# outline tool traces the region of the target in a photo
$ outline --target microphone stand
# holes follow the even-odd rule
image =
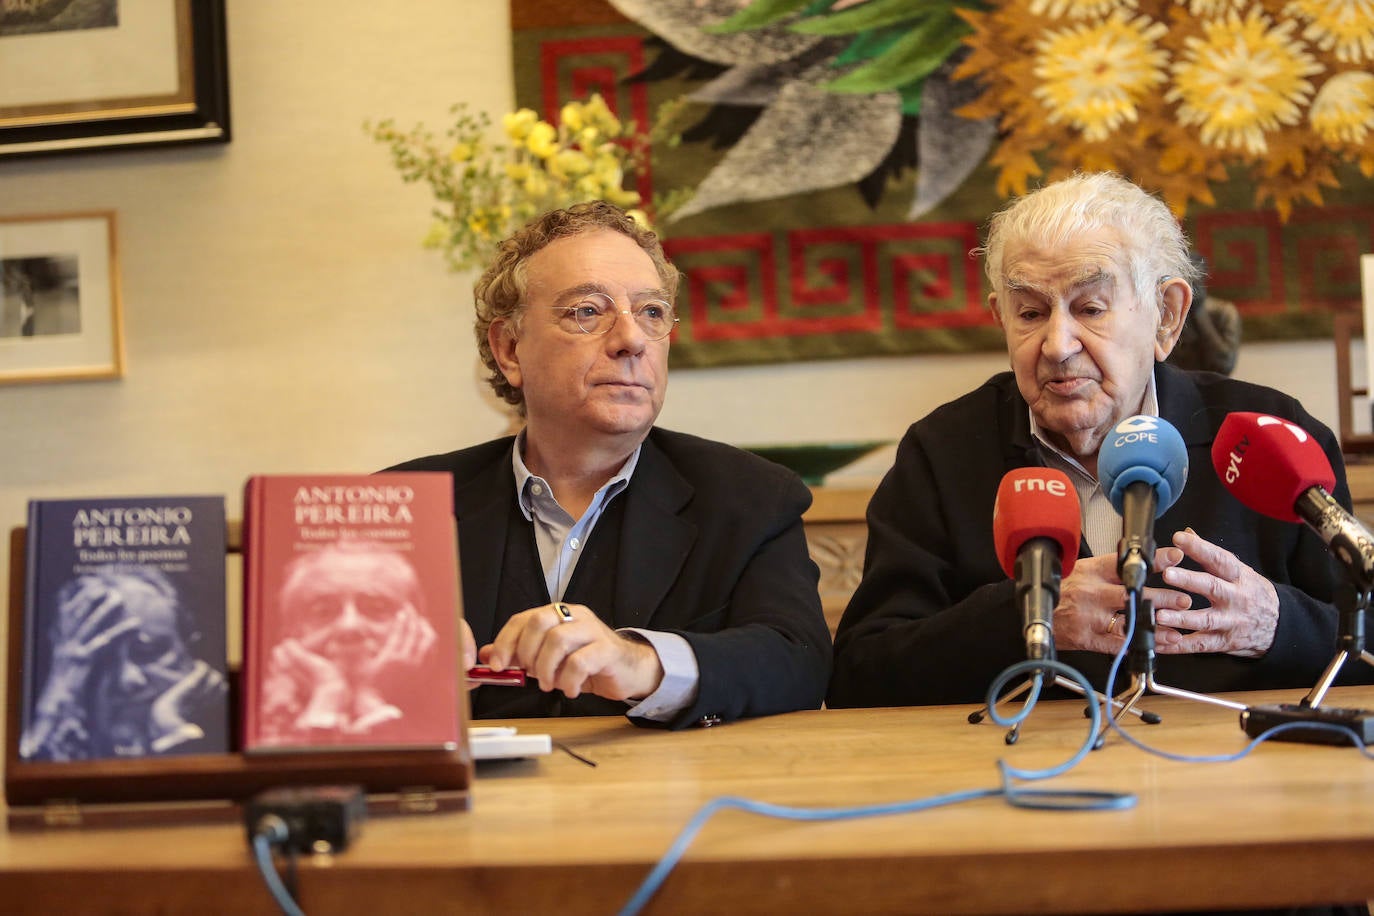
[[[1148,692],[1218,705],[1241,711],[1247,708],[1244,704],[1161,684],[1154,678],[1156,655],[1156,624],[1152,602],[1142,596],[1155,548],[1152,534],[1123,536],[1118,548],[1118,572],[1126,591],[1126,609],[1133,635],[1126,658],[1131,678],[1129,685],[1118,697],[1127,711],[1134,711],[1135,704]],[[1148,495],[1138,503],[1126,500],[1128,514],[1124,521],[1125,531],[1151,531],[1157,503],[1157,494],[1153,488],[1142,482],[1129,484],[1148,490]],[[1101,745],[1110,723],[1104,721],[1098,735],[1097,746]],[[1143,518],[1134,518],[1136,510],[1143,514]]]
[[[1370,584],[1356,584],[1350,587],[1340,589],[1337,599],[1339,614],[1338,651],[1310,692],[1300,701],[1300,705],[1314,708],[1319,706],[1343,665],[1353,655],[1374,667],[1374,655],[1365,649],[1365,611],[1370,605],[1372,593]]]
[[[1120,699],[1110,698],[1099,692],[1093,691],[1099,702],[1104,704],[1110,703],[1118,715],[1134,714],[1147,724],[1158,724],[1161,720],[1157,714],[1145,710],[1129,707]],[[1087,695],[1078,683],[1062,675],[1055,675],[1052,683],[1086,697]],[[1034,678],[1025,680],[1021,685],[999,698],[998,702],[1014,700],[1032,688]],[[1019,737],[1021,722],[1019,721],[1010,727],[1003,739],[1007,745],[1014,745]],[[971,725],[980,723],[989,713],[990,707],[985,705],[967,716]],[[1094,747],[1101,746],[1100,736]],[[1089,710],[1085,709],[1085,715],[1089,715]]]
[[[1040,564],[1031,563],[1032,575],[1026,578],[1029,585],[1023,592],[1021,584],[1022,558],[1017,558],[1018,586],[1017,600],[1022,606],[1022,613],[1028,639],[1027,652],[1032,661],[1053,661],[1055,656],[1051,629],[1044,621],[1050,615],[1060,595],[1059,552],[1057,546],[1053,551],[1052,560],[1045,554],[1036,554]],[[1021,685],[996,701],[1013,700],[1033,688],[1037,678],[1043,678],[1046,668],[1040,668],[1029,676]],[[1123,704],[1094,691],[1099,703],[1115,703],[1121,713],[1131,712],[1150,724],[1158,723],[1159,717],[1152,713],[1125,708]],[[1087,696],[1082,687],[1069,677],[1055,674],[1051,683],[1070,690],[1082,696]],[[1021,720],[1016,720],[1003,738],[1008,746],[1018,741]],[[978,724],[991,710],[986,704],[968,716],[969,724]]]
[[[1300,705],[1314,708],[1319,705],[1345,662],[1353,656],[1374,667],[1374,655],[1365,649],[1365,613],[1370,605],[1374,586],[1374,541],[1366,528],[1346,513],[1330,494],[1320,487],[1310,487],[1298,498],[1294,511],[1326,541],[1329,550],[1340,561],[1346,573],[1348,584],[1339,589],[1336,599],[1339,615],[1337,653],[1310,692],[1300,701]]]

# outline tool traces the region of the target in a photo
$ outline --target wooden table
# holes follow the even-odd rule
[[[1183,764],[1146,754],[1114,735],[1070,774],[1035,786],[1136,792],[1139,804],[1127,811],[1062,813],[1013,809],[996,797],[920,813],[844,822],[797,823],[730,811],[711,819],[645,913],[1033,913],[1256,906],[1374,898],[1374,763],[1352,749],[1271,742],[1236,764]],[[522,730],[546,731],[598,764],[593,768],[560,751],[538,760],[481,765],[470,812],[372,819],[349,851],[300,865],[300,900],[307,913],[415,912],[608,914],[621,907],[699,805],[724,793],[793,806],[842,806],[890,802],[998,785],[997,759],[1030,769],[1067,760],[1088,727],[1077,701],[1040,705],[1014,748],[1004,745],[1000,726],[967,724],[968,707],[814,711],[676,733],[636,728],[617,718],[521,721]],[[224,825],[8,834],[0,842],[0,910],[18,912],[272,912],[271,902],[251,862],[241,829]],[[1227,708],[1152,696],[1147,705],[1165,718],[1159,726],[1132,725],[1133,733],[1177,753],[1214,754],[1239,750],[1247,740]],[[1336,688],[1329,704],[1374,707],[1374,688]],[[1247,696],[1248,701],[1295,701],[1302,691]]]

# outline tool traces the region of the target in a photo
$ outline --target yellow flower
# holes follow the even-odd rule
[[[1168,101],[1179,103],[1178,118],[1184,125],[1199,125],[1202,143],[1224,149],[1241,149],[1252,155],[1262,155],[1269,149],[1265,134],[1299,121],[1302,107],[1314,91],[1308,77],[1320,72],[1322,68],[1292,35],[1296,23],[1290,20],[1274,26],[1262,11],[1252,8],[1244,21],[1233,11],[1225,19],[1203,23],[1203,37],[1187,37],[1183,57],[1173,65],[1174,88],[1165,95]]]
[[[473,213],[467,220],[467,227],[472,233],[483,239],[488,239],[491,235],[491,227],[489,215],[486,211],[479,210]]]
[[[547,178],[543,172],[535,170],[531,172],[527,178],[523,181],[522,186],[526,194],[534,198],[541,198],[548,194],[549,190],[549,183]]]
[[[1069,18],[1073,19],[1100,18],[1114,12],[1119,12],[1123,8],[1137,8],[1136,0],[1031,0],[1030,7],[1031,12],[1036,15],[1045,15],[1051,18]]]
[[[530,168],[527,164],[520,162],[509,162],[504,165],[504,171],[508,178],[515,182],[522,182],[530,175]]]
[[[563,106],[560,112],[560,123],[571,131],[575,133],[581,130],[585,123],[583,119],[582,104],[578,102],[569,102]]]
[[[449,158],[452,162],[457,163],[465,162],[472,159],[475,151],[474,144],[464,142],[456,143],[449,153]]]
[[[623,126],[618,118],[613,114],[600,94],[596,93],[587,101],[584,111],[587,121],[611,138],[619,137],[623,130]]]
[[[576,192],[583,197],[587,199],[596,199],[601,198],[604,192],[604,187],[594,174],[587,174],[576,180],[575,186]]]
[[[601,132],[597,127],[589,125],[580,130],[576,136],[577,144],[584,149],[592,149],[600,142]]]
[[[1042,82],[1032,92],[1045,104],[1049,123],[1066,121],[1081,131],[1088,141],[1103,141],[1124,122],[1138,120],[1137,103],[1165,79],[1166,53],[1154,44],[1168,32],[1166,27],[1142,15],[1129,21],[1123,13],[1115,12],[1106,21],[1050,32],[1038,42],[1034,73]]]
[[[1293,0],[1284,7],[1285,14],[1296,18],[1310,20],[1302,36],[1324,51],[1333,52],[1338,61],[1352,63],[1374,60],[1374,4],[1367,0]]]
[[[503,116],[503,126],[507,135],[512,141],[521,142],[529,135],[530,131],[539,120],[535,112],[527,108],[522,108]]]
[[[604,199],[613,204],[622,208],[634,207],[641,203],[642,197],[638,192],[622,189],[618,185],[607,187],[604,193]]]
[[[623,169],[619,159],[613,152],[601,152],[594,159],[592,169],[598,180],[608,186],[619,187],[623,180]]]
[[[525,143],[530,152],[541,159],[547,159],[557,153],[560,147],[557,141],[557,133],[555,128],[546,122],[540,121],[532,126],[526,138]]]
[[[1313,102],[1309,117],[1313,129],[1327,145],[1362,144],[1374,129],[1374,75],[1360,70],[1341,73],[1329,79],[1317,94]]]
[[[563,149],[551,158],[547,163],[550,174],[556,177],[566,177],[570,179],[576,179],[588,173],[592,166],[591,160],[581,151],[573,149]]]
[[[1225,15],[1228,11],[1241,9],[1249,0],[1188,0],[1188,10],[1194,17],[1205,18],[1213,18]]]

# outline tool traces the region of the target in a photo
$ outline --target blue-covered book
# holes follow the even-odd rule
[[[31,500],[28,518],[20,759],[38,761],[72,761],[228,752],[229,742],[225,577],[226,527],[224,499],[220,495]]]

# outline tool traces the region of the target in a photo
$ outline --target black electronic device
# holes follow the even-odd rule
[[[1351,730],[1362,744],[1367,746],[1374,742],[1374,710],[1323,706],[1316,707],[1295,703],[1249,706],[1240,713],[1240,726],[1250,737],[1257,737],[1278,726],[1294,725],[1272,734],[1271,739],[1309,743],[1341,745],[1351,745],[1350,735],[1340,727]]]
[[[335,852],[344,850],[359,831],[366,814],[366,799],[360,787],[353,785],[286,787],[265,791],[252,798],[245,807],[245,824],[250,840],[263,829],[264,822],[270,823],[278,833],[270,837],[275,846],[304,853]]]

